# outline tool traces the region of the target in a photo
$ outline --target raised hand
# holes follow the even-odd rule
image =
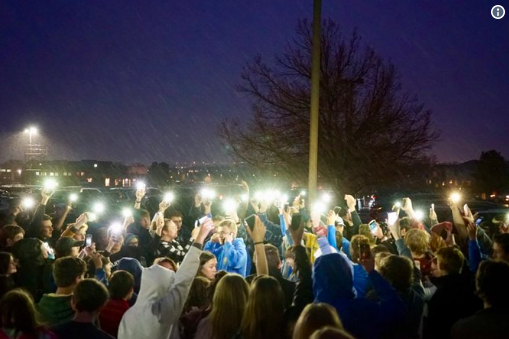
[[[198,234],[196,240],[197,243],[203,244],[208,235],[209,235],[214,228],[214,223],[213,225],[212,219],[208,218],[200,225]]]
[[[333,211],[335,210],[329,210],[328,214],[327,215],[327,225],[335,225],[335,222],[337,218],[337,214]]]
[[[74,228],[79,229],[83,226],[88,222],[88,218],[87,213],[81,213],[83,214],[79,215],[75,222]]]
[[[249,235],[255,244],[256,243],[263,242],[265,238],[266,228],[265,226],[258,216],[255,216],[255,220],[253,230],[252,230],[248,227],[246,227],[246,230]]]
[[[345,200],[349,211],[351,212],[355,211],[356,207],[356,199],[351,195],[346,194],[344,198]]]
[[[140,188],[142,189],[137,189],[136,192],[136,199],[137,201],[141,201],[145,195],[146,193],[146,189],[144,188]]]
[[[203,200],[201,194],[199,193],[197,193],[194,198],[195,207],[198,208],[201,206]]]

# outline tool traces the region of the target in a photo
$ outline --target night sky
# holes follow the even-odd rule
[[[259,53],[267,62],[272,62],[276,53],[282,52],[286,43],[293,38],[298,18],[312,18],[312,0],[273,0],[101,1],[37,1],[3,0],[0,4],[0,161],[22,157],[22,146],[29,138],[21,133],[26,126],[33,124],[39,127],[53,159],[83,159],[114,160],[128,163],[141,162],[224,161],[228,159],[217,138],[217,124],[226,117],[238,117],[244,121],[250,117],[250,100],[234,89],[241,83],[240,74],[243,66]],[[434,122],[443,134],[433,151],[440,161],[463,161],[479,157],[481,150],[497,149],[509,158],[509,14],[499,21],[491,18],[490,9],[498,3],[509,10],[509,1],[387,1],[323,0],[323,18],[336,20],[347,34],[356,28],[365,41],[397,67],[406,90],[416,94],[434,114]]]

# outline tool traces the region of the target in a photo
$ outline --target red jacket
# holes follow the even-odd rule
[[[123,300],[116,300],[110,299],[106,305],[101,311],[99,317],[100,326],[102,330],[116,338],[118,335],[118,331],[119,325],[124,314],[130,307],[127,301]]]

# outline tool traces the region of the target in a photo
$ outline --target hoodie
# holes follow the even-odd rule
[[[202,251],[196,247],[192,246],[177,273],[175,273],[159,265],[154,265],[148,268],[143,269],[141,280],[141,287],[139,295],[135,304],[124,315],[119,327],[119,338],[125,339],[154,338],[162,339],[173,338],[178,338],[178,321],[181,314],[193,280],[199,267],[200,262],[199,258]]]
[[[346,257],[338,253],[333,253],[318,257],[314,263],[313,278],[313,288],[316,302],[322,302],[327,303],[335,307],[346,330],[358,339],[373,338],[379,338],[389,328],[403,319],[406,307],[397,293],[388,282],[375,271],[370,272],[368,276],[371,284],[381,300],[380,304],[363,298],[356,298],[353,287],[352,270],[347,261]]]
[[[139,261],[138,260],[134,258],[130,258],[126,257],[127,258],[123,258],[118,262],[117,269],[118,270],[123,270],[128,272],[132,274],[134,278],[134,291],[137,295],[138,294],[140,290],[142,273],[143,272],[143,268]]]
[[[42,298],[37,305],[37,310],[39,313],[43,322],[50,327],[72,320],[75,314],[75,313],[71,306],[71,299],[72,295],[57,295],[52,293],[50,294],[44,294]]]
[[[218,261],[217,270],[223,270],[232,273],[236,273],[244,277],[247,275],[248,257],[246,246],[242,238],[235,238],[232,243],[226,243],[222,245],[217,242],[213,242],[209,241],[205,246],[204,250],[212,252],[217,257]]]

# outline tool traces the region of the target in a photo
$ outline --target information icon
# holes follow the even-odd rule
[[[495,5],[491,10],[491,15],[492,15],[494,19],[501,19],[503,18],[505,14],[505,8],[499,5]]]

